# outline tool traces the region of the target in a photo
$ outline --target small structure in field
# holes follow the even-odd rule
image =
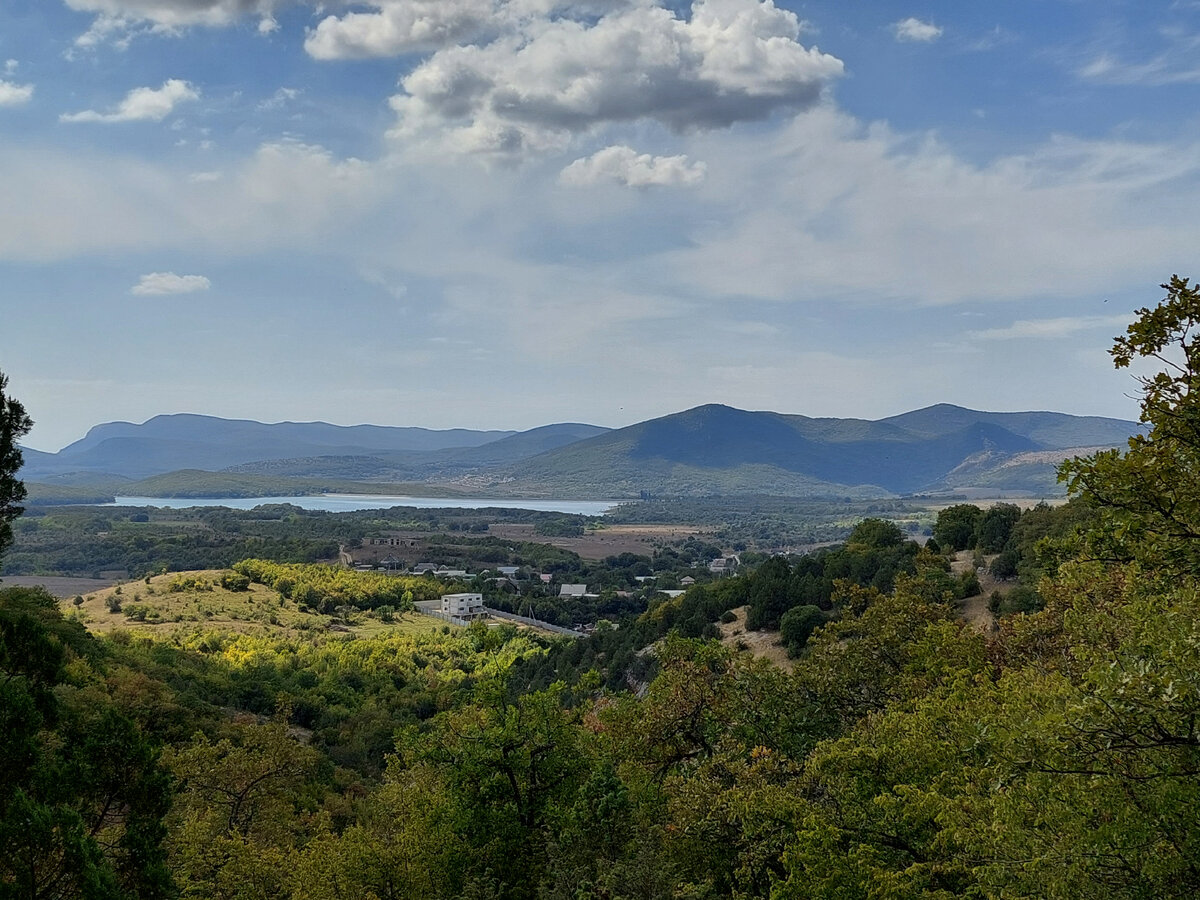
[[[727,556],[713,559],[708,566],[710,573],[718,575],[723,575],[732,574],[737,568],[739,561],[736,556]]]
[[[441,599],[441,612],[447,615],[466,620],[485,617],[487,613],[483,605],[483,597],[481,593],[459,593],[443,595]]]

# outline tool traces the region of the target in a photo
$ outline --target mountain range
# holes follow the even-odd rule
[[[53,454],[26,449],[21,477],[31,486],[49,485],[60,493],[69,486],[137,495],[140,481],[153,496],[169,495],[173,485],[186,484],[187,496],[224,493],[221,486],[236,483],[243,492],[261,483],[263,495],[291,486],[298,492],[403,484],[495,496],[625,497],[642,495],[681,496],[768,494],[791,496],[880,496],[975,487],[1041,494],[1056,493],[1054,466],[1071,455],[1124,444],[1141,426],[1130,421],[1047,412],[994,413],[941,404],[879,420],[816,418],[710,404],[615,430],[578,423],[561,423],[519,432],[306,423],[264,423],[185,414],[157,416],[140,425],[119,421],[93,427],[84,438]]]

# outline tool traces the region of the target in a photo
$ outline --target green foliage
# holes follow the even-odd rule
[[[191,575],[179,575],[169,581],[167,585],[167,590],[172,593],[187,592],[212,592],[214,583],[208,578]],[[247,588],[250,580],[246,579]]]
[[[808,641],[812,633],[824,622],[825,618],[819,607],[808,605],[800,605],[789,610],[781,617],[780,626],[781,639],[790,656],[797,656]]]
[[[4,393],[9,380],[0,371],[0,559],[13,541],[12,522],[24,511],[20,504],[26,495],[25,486],[16,476],[22,465],[22,455],[17,441],[31,429],[33,423],[20,402]]]
[[[896,547],[902,544],[905,540],[904,534],[898,526],[887,520],[876,518],[866,518],[856,525],[847,539],[848,548],[883,549]]]
[[[252,582],[248,576],[237,572],[229,572],[222,575],[220,581],[221,587],[227,590],[238,592],[247,591]]]
[[[973,548],[976,542],[979,522],[983,515],[983,510],[972,504],[956,504],[940,511],[933,527],[933,536],[942,551],[956,551]]]
[[[1200,572],[1200,406],[1200,332],[1200,288],[1175,275],[1163,287],[1168,294],[1155,309],[1138,309],[1138,318],[1116,342],[1111,351],[1116,368],[1127,368],[1137,359],[1153,359],[1165,367],[1156,374],[1139,378],[1142,390],[1141,420],[1149,430],[1130,439],[1126,452],[1112,450],[1065,462],[1060,475],[1073,493],[1079,493],[1100,510],[1101,527],[1092,532],[1093,551],[1102,558],[1135,559],[1153,568],[1174,573]]]
[[[53,597],[37,589],[0,590],[0,756],[5,762],[0,768],[0,895],[16,897],[154,898],[170,896],[170,881],[164,859],[162,818],[170,798],[168,782],[158,767],[158,752],[143,730],[108,694],[105,683],[90,670],[89,661],[98,661],[96,649],[77,623],[64,621]]]
[[[413,600],[437,600],[448,588],[442,583],[429,579],[360,572],[332,566],[316,565],[280,564],[261,559],[247,559],[234,564],[233,570],[251,582],[276,588],[281,596],[292,599],[298,604],[327,613],[341,606],[352,606],[359,609],[370,609],[384,605],[401,610],[412,609]]]
[[[977,524],[975,546],[984,553],[997,553],[1004,549],[1008,542],[1015,526],[1021,517],[1021,510],[1014,504],[996,504],[984,511]]]

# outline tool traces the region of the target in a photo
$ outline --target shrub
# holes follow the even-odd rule
[[[819,607],[812,605],[801,605],[792,608],[783,614],[780,621],[781,638],[790,656],[797,656],[805,645],[813,632],[824,622],[824,616]]]
[[[252,580],[247,575],[236,572],[227,572],[222,575],[220,583],[222,588],[231,591],[239,592],[248,591]]]

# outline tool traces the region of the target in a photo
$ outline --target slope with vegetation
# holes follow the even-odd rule
[[[909,548],[888,522],[867,520],[842,548],[820,557],[820,580],[835,572],[827,602],[812,563],[763,561],[755,573],[695,587],[583,642],[544,646],[505,628],[368,639],[286,640],[198,635],[187,641],[89,637],[35,592],[0,592],[0,663],[5,760],[0,777],[0,888],[16,896],[292,898],[670,898],[1037,897],[1186,898],[1200,894],[1200,738],[1200,400],[1191,392],[1200,381],[1200,289],[1174,278],[1160,307],[1144,310],[1113,350],[1118,366],[1166,353],[1176,367],[1144,381],[1144,432],[1122,452],[1101,452],[1062,467],[1079,501],[1061,510],[947,512],[935,543],[1014,552],[1018,577],[1037,577],[1038,608],[1002,616],[994,633],[963,623],[954,598],[962,590],[940,553]],[[790,629],[798,654],[790,672],[707,639],[715,622],[736,605],[748,605]]]

